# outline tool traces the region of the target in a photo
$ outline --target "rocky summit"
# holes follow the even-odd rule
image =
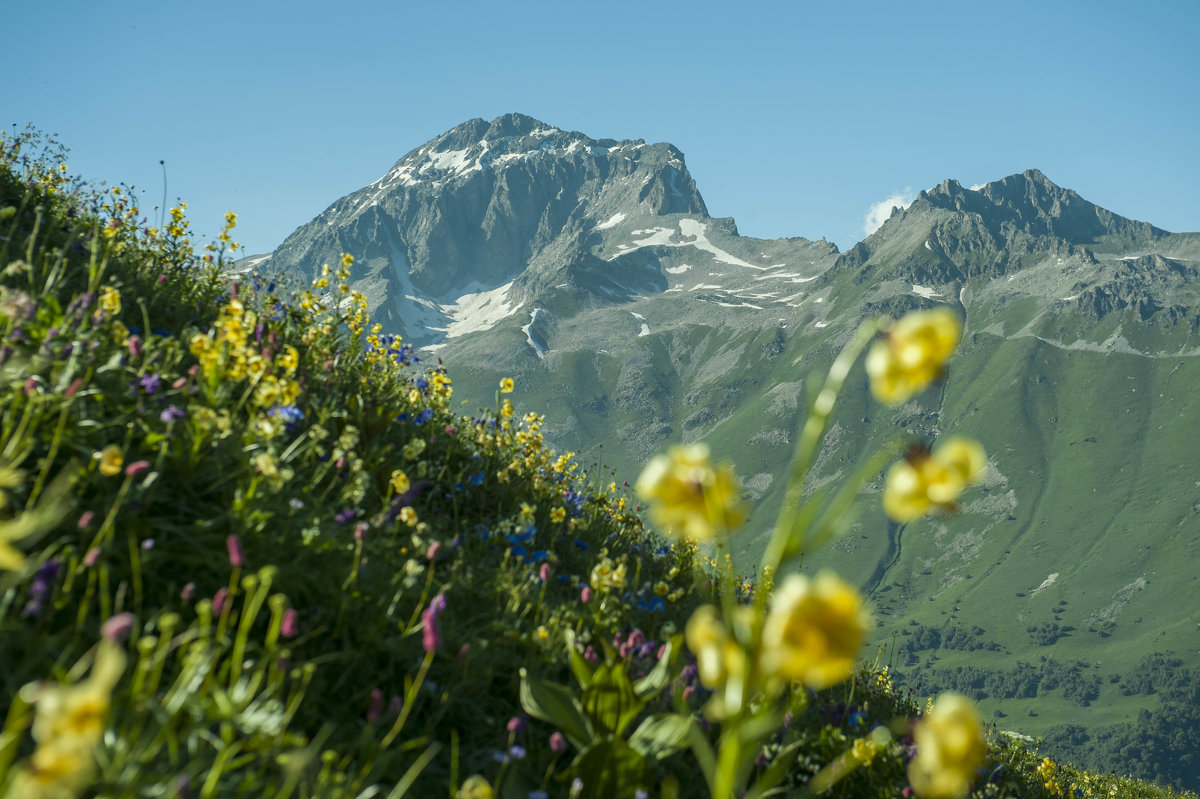
[[[733,219],[711,218],[679,150],[668,144],[594,139],[514,113],[489,122],[472,119],[408,153],[377,181],[337,201],[269,254],[242,261],[242,269],[307,279],[346,251],[357,259],[351,285],[367,295],[374,320],[448,363],[457,398],[490,406],[500,377],[515,377],[517,405],[546,414],[546,437],[632,482],[646,459],[671,444],[702,440],[735,465],[757,510],[729,547],[739,568],[753,568],[778,508],[797,432],[815,385],[858,325],[870,316],[948,303],[965,316],[965,336],[945,385],[893,410],[871,402],[861,372],[852,373],[809,489],[828,492],[845,482],[886,440],[932,441],[951,433],[975,436],[990,453],[986,484],[965,497],[960,513],[900,526],[886,520],[878,506],[879,479],[870,483],[837,545],[810,557],[804,568],[833,567],[872,594],[881,656],[923,692],[953,687],[976,696],[1002,726],[1048,737],[1049,752],[1153,777],[1195,779],[1196,766],[1173,750],[1193,742],[1163,735],[1162,751],[1134,751],[1143,731],[1176,711],[1135,678],[1151,655],[1163,662],[1200,651],[1200,620],[1194,609],[1200,548],[1200,448],[1194,446],[1200,369],[1200,234],[1167,231],[1113,214],[1030,169],[969,190],[951,179],[927,190],[845,254],[826,241],[740,237]]]

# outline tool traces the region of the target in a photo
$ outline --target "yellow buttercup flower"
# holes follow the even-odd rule
[[[974,440],[953,436],[931,453],[922,449],[913,449],[906,458],[893,465],[887,473],[883,497],[884,510],[895,522],[904,523],[920,517],[933,508],[952,509],[955,501],[968,486],[981,481],[986,471],[987,459],[983,448]]]
[[[400,470],[394,470],[391,475],[390,479],[390,483],[395,494],[403,494],[409,491],[410,487],[410,481],[406,474]]]
[[[121,309],[121,298],[120,293],[115,289],[107,286],[101,289],[98,300],[100,307],[104,312],[115,315],[120,313]]]
[[[469,777],[465,780],[457,793],[457,799],[494,799],[494,791],[487,779],[480,775],[476,774]]]
[[[618,564],[613,562],[610,557],[603,557],[592,570],[590,576],[590,583],[593,590],[602,591],[621,591],[627,586],[627,570],[624,561]]]
[[[107,446],[95,455],[99,462],[99,470],[102,475],[112,477],[120,474],[123,466],[123,454],[121,450],[116,444]]]
[[[554,507],[550,513],[550,518],[553,523],[561,523],[566,517],[566,512],[564,508],[560,507]]]
[[[871,624],[869,615],[858,592],[831,572],[824,571],[813,580],[798,574],[789,575],[775,589],[770,610],[764,623],[760,660],[764,673],[802,682],[807,687],[819,689],[834,685],[848,678],[853,671],[856,657]]]
[[[983,763],[987,746],[980,715],[974,704],[963,696],[951,692],[940,695],[928,714],[918,722],[912,734],[918,751],[908,768],[909,779],[915,792],[924,799],[960,799],[968,794],[977,768]]]
[[[740,499],[738,482],[731,466],[726,464],[715,468],[710,465],[708,447],[703,443],[671,448],[667,454],[657,456],[648,463],[635,484],[637,493],[649,502],[651,518],[668,533],[696,540],[707,540],[741,524],[747,516]]]
[[[499,387],[500,394],[506,394],[514,392],[514,382],[512,378],[507,377],[500,380]]]
[[[943,374],[946,361],[957,346],[962,332],[962,322],[956,313],[947,307],[940,307],[931,310],[914,312],[906,315],[884,332],[883,338],[872,346],[864,362],[873,394],[878,400],[886,404],[899,404],[921,391]]]
[[[711,605],[702,605],[694,611],[685,628],[685,642],[696,659],[700,682],[715,693],[706,709],[712,718],[721,718],[735,714],[740,710],[745,699],[746,673],[750,664],[745,651],[723,623],[717,609]],[[742,621],[748,623],[753,610],[747,607],[738,608]]]

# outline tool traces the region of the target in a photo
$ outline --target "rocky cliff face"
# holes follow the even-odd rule
[[[381,179],[337,201],[321,215],[289,236],[259,269],[312,276],[322,263],[334,263],[341,252],[354,252],[370,273],[358,287],[368,295],[376,319],[420,343],[434,343],[453,323],[453,310],[438,321],[443,306],[454,306],[464,296],[507,287],[492,303],[509,307],[537,294],[549,281],[571,274],[603,273],[588,251],[589,238],[630,218],[679,214],[708,215],[681,153],[670,144],[592,139],[580,133],[562,131],[518,113],[488,121],[470,120],[405,155]],[[635,289],[646,281],[635,276]]]

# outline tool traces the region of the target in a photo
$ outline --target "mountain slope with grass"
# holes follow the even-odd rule
[[[955,515],[899,527],[878,508],[879,482],[871,483],[841,539],[809,563],[833,567],[869,592],[881,619],[876,638],[909,685],[957,687],[981,700],[986,712],[1048,739],[1049,750],[1165,780],[1199,780],[1188,741],[1154,734],[1160,754],[1151,763],[1133,741],[1177,712],[1172,699],[1123,689],[1148,654],[1169,663],[1200,647],[1200,620],[1177,596],[1194,592],[1196,577],[1185,567],[1197,546],[1200,458],[1189,444],[1192,390],[1200,378],[1200,237],[1122,218],[1031,169],[969,190],[950,180],[928,190],[845,254],[826,242],[740,237],[732,219],[710,218],[678,151],[666,144],[596,140],[516,114],[457,127],[405,156],[384,178],[336,203],[270,254],[241,262],[238,268],[311,280],[344,249],[361,258],[349,284],[367,294],[374,319],[447,363],[459,396],[487,402],[499,378],[516,378],[515,405],[546,414],[545,438],[587,463],[603,462],[628,479],[668,445],[702,441],[735,464],[753,508],[746,530],[729,545],[738,571],[751,571],[761,556],[783,496],[786,471],[819,376],[865,320],[945,303],[965,318],[965,339],[944,389],[890,410],[872,404],[864,378],[852,373],[810,486],[818,492],[845,479],[888,440],[928,444],[957,429],[983,441],[990,463],[986,486]],[[1076,674],[1088,690],[1068,692],[1058,673]]]
[[[290,292],[282,283],[226,278],[235,215],[217,240],[196,252],[183,206],[162,230],[145,228],[123,189],[92,190],[57,167],[62,154],[27,137],[2,140],[0,176],[0,306],[5,340],[0,355],[0,468],[4,498],[0,530],[0,796],[71,796],[572,796],[703,795],[707,787],[687,749],[717,735],[699,710],[709,698],[678,635],[697,604],[740,589],[687,546],[665,542],[645,531],[615,484],[605,489],[543,443],[541,416],[515,413],[501,383],[489,408],[462,415],[451,407],[453,387],[443,367],[426,368],[407,345],[367,328],[366,298],[335,286]],[[847,682],[813,693],[800,689],[778,699],[793,711],[754,759],[754,772],[796,789],[820,773],[834,796],[907,796],[912,721],[921,711],[876,664],[866,664]],[[1162,789],[1044,762],[1012,736],[992,734],[985,761],[968,775],[978,796],[1043,796],[1077,787],[1084,795],[1171,796]],[[343,284],[354,267],[347,256],[335,272]]]

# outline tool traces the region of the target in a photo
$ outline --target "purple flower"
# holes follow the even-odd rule
[[[526,755],[526,750],[524,747],[517,745],[513,745],[509,750],[509,755],[515,760],[522,760]]]
[[[186,411],[173,404],[163,410],[159,417],[164,424],[169,424],[175,420],[183,418],[187,415]]]
[[[161,381],[158,375],[154,373],[149,373],[139,378],[138,383],[143,391],[147,394],[154,394],[161,388]]]
[[[561,732],[557,731],[552,733],[549,739],[549,744],[552,751],[557,754],[560,754],[565,751],[567,744],[565,737]]]
[[[335,515],[335,519],[339,524],[344,525],[348,523],[355,518],[356,512],[353,508],[348,508]]]

